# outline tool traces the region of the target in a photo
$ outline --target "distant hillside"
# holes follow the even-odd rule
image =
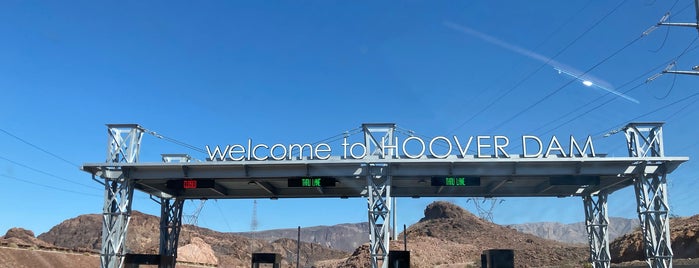
[[[536,223],[515,224],[507,226],[522,232],[532,234],[542,238],[554,240],[567,243],[578,243],[587,244],[588,240],[586,230],[585,223],[581,222],[569,224],[564,224],[556,222],[538,222]],[[638,219],[630,219],[615,217],[610,217],[610,222],[608,226],[608,229],[610,241],[615,239],[634,230],[639,224]]]
[[[515,267],[581,267],[589,258],[587,246],[573,246],[559,242],[544,239],[509,228],[501,226],[482,220],[458,206],[447,202],[434,202],[425,209],[425,217],[407,229],[408,248],[411,252],[411,267],[455,267],[480,266],[480,256],[483,250],[490,249],[515,249]],[[348,259],[323,261],[318,263],[318,267],[340,267],[344,268],[369,267],[369,248],[366,244],[359,248]],[[403,249],[402,241],[392,241],[391,248],[398,249]]]
[[[259,239],[252,239],[232,233],[223,233],[204,228],[188,225],[184,225],[180,234],[178,253],[178,261],[183,261],[215,265],[222,267],[242,267],[249,266],[251,252],[273,252],[282,254],[284,266],[290,266],[296,259],[297,244],[295,240],[285,239],[278,239],[270,242]],[[102,223],[100,214],[89,214],[67,220],[52,228],[49,232],[39,235],[39,239],[59,247],[84,249],[97,252],[100,248]],[[159,236],[159,221],[158,217],[133,211],[127,235],[127,251],[133,253],[156,254],[158,250]],[[346,252],[330,249],[325,246],[301,242],[301,263],[309,264],[319,260],[341,258],[348,255]]]
[[[479,266],[480,253],[485,249],[500,248],[515,249],[515,267],[580,267],[587,263],[588,249],[584,244],[578,246],[545,239],[484,221],[455,205],[447,202],[434,202],[425,209],[425,217],[407,229],[408,248],[411,252],[411,267],[434,267],[445,268]],[[95,267],[99,262],[101,215],[81,215],[63,222],[37,238],[31,231],[13,227],[0,239],[0,267],[50,267],[54,268]],[[271,238],[275,233],[281,236],[295,236],[296,229],[275,230],[255,233],[256,240],[233,233],[221,233],[209,229],[186,225],[182,229],[178,253],[178,267],[249,267],[251,251],[260,252],[276,252],[282,254],[284,267],[295,267],[296,241],[286,238]],[[368,244],[364,243],[356,248],[352,254],[328,248],[322,245],[301,242],[301,267],[349,268],[369,266]],[[699,215],[686,218],[672,219],[672,240],[677,264],[684,263],[697,266],[699,253]],[[159,221],[157,217],[134,211],[130,224],[127,248],[132,253],[157,253]],[[367,223],[302,228],[302,236],[315,241],[338,241],[347,236],[350,241],[355,232],[366,238]],[[641,235],[638,230],[616,239],[611,245],[612,260],[616,262],[643,259]],[[403,241],[391,241],[391,249],[403,249]],[[618,219],[612,219],[612,225],[621,226]]]
[[[362,223],[351,223],[328,226],[320,226],[301,228],[301,241],[323,245],[327,247],[348,252],[352,252],[361,245],[369,242],[369,224],[366,222]],[[281,238],[297,239],[297,229],[282,229],[254,232],[235,233],[247,237],[272,241]]]
[[[694,259],[699,258],[699,215],[693,215],[695,216],[670,219],[671,245],[674,254],[674,258],[679,259]],[[643,237],[640,229],[622,236],[613,241],[610,245],[610,251],[613,262],[623,262],[639,260],[644,260]]]

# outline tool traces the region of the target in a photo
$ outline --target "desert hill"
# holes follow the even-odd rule
[[[584,222],[578,222],[569,224],[565,224],[556,222],[537,222],[535,223],[513,224],[507,226],[522,232],[532,234],[543,238],[566,243],[587,244],[588,242],[586,227]],[[615,217],[610,217],[609,222],[608,231],[609,239],[613,240],[632,231],[639,226],[638,219],[631,219]]]
[[[479,266],[480,254],[484,249],[501,248],[515,249],[516,267],[580,267],[587,263],[588,251],[586,244],[578,246],[544,239],[485,221],[453,204],[445,202],[434,202],[424,210],[424,218],[406,230],[412,267],[452,267]],[[0,238],[0,267],[98,267],[101,232],[101,215],[94,214],[80,216],[67,220],[53,228],[48,232],[35,237],[33,232],[14,227]],[[295,267],[296,253],[296,241],[292,239],[276,238],[269,234],[260,235],[253,239],[234,233],[223,233],[200,227],[185,225],[181,232],[178,253],[178,267],[200,267],[204,266],[233,267],[249,267],[250,252],[278,252],[284,257],[283,267]],[[369,267],[368,243],[363,244],[350,253],[331,249],[323,245],[301,242],[301,267]],[[157,253],[159,226],[158,217],[134,211],[129,228],[127,247],[131,253]],[[671,219],[673,248],[677,262],[687,261],[679,258],[699,258],[699,215],[686,218]],[[614,241],[611,246],[613,262],[618,262],[643,259],[643,255],[640,232],[638,230]],[[351,236],[352,232],[363,233],[367,232],[351,224],[341,226],[318,227],[309,232],[315,241],[333,241]],[[403,250],[403,241],[391,241],[391,248]],[[295,229],[275,231],[282,234]]]
[[[480,254],[487,249],[515,249],[515,261],[517,267],[539,267],[543,266],[574,267],[582,266],[588,260],[588,252],[586,247],[579,247],[540,238],[530,234],[524,234],[513,229],[497,225],[483,220],[455,205],[447,202],[436,202],[429,205],[425,210],[425,217],[407,229],[408,248],[411,252],[411,267],[437,267],[441,265],[458,264],[462,267],[466,265],[480,266]],[[367,244],[359,248],[348,259],[322,262],[320,267],[369,267],[369,249]],[[402,249],[404,244],[400,241],[392,241],[391,248]]]
[[[695,258],[699,257],[699,215],[693,215],[695,216],[670,219],[671,245],[675,259],[680,259]],[[645,260],[644,256],[642,234],[639,227],[633,232],[622,236],[610,243],[610,250],[612,262],[623,262],[639,260]]]
[[[301,241],[322,245],[331,248],[348,252],[353,252],[355,249],[368,241],[369,231],[369,225],[367,221],[363,223],[349,223],[330,226],[318,226],[302,228],[301,232]],[[297,239],[297,228],[281,229],[252,232],[244,232],[235,234],[251,238],[266,240],[270,242],[280,238]]]
[[[279,239],[269,242],[259,239],[253,239],[230,233],[223,233],[204,228],[188,225],[184,225],[180,233],[178,256],[178,261],[182,260],[190,262],[217,265],[224,267],[240,267],[249,266],[251,252],[274,252],[282,254],[285,266],[296,260],[297,245],[295,240],[285,239]],[[101,244],[101,215],[91,214],[76,217],[65,221],[54,227],[46,233],[39,235],[39,239],[58,247],[82,249],[95,252],[99,251]],[[133,211],[126,243],[128,252],[137,253],[156,254],[158,250],[159,236],[159,221],[158,217]],[[330,249],[321,245],[301,242],[301,263],[310,263],[318,260],[340,258],[348,255],[346,252]]]

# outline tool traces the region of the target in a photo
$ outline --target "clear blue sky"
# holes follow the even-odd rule
[[[631,42],[672,8],[672,21],[694,21],[692,0],[673,1],[421,1],[387,2],[325,1],[244,2],[234,1],[177,2],[153,1],[114,2],[4,1],[0,5],[0,124],[0,156],[0,234],[17,225],[42,234],[61,221],[81,214],[102,212],[103,193],[98,184],[76,166],[106,159],[106,123],[137,123],[149,129],[196,146],[241,143],[250,138],[269,143],[315,142],[368,122],[392,122],[426,136],[445,135],[594,135],[597,152],[626,156],[623,134],[602,138],[600,134],[619,127],[630,120],[665,121],[666,155],[692,158],[670,177],[669,191],[673,214],[686,215],[698,214],[696,188],[698,152],[699,77],[665,75],[646,85],[643,80],[666,67],[666,62],[677,57],[677,69],[688,70],[699,63],[697,31],[690,28],[662,28],[635,42]],[[259,229],[322,225],[367,221],[365,199],[341,200],[258,200]],[[580,198],[546,199],[510,198],[495,208],[495,222],[503,224],[542,221],[578,222],[584,219]],[[253,200],[207,201],[199,220],[201,226],[223,231],[249,231]],[[572,79],[535,54],[594,76],[630,96],[639,104],[576,81],[565,86]],[[159,162],[159,153],[188,153],[202,160],[204,155],[147,135],[143,139],[141,161]],[[609,203],[611,216],[636,217],[634,196],[630,188],[612,194]],[[421,218],[424,207],[434,199],[399,199],[399,224],[412,224]],[[139,192],[132,208],[157,215],[160,208]],[[24,143],[15,136],[67,160],[61,160]],[[500,45],[464,29],[471,29],[498,40]],[[463,198],[451,198],[454,203],[473,209]],[[188,201],[185,213],[191,211],[196,203]]]

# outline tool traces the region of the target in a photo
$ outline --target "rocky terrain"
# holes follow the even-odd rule
[[[695,215],[690,217],[674,218],[670,220],[671,241],[671,245],[675,259],[680,259],[695,258],[699,257],[699,215]],[[642,234],[639,227],[633,232],[622,236],[610,243],[610,250],[612,262],[626,262],[638,260],[644,260],[644,256]]]
[[[269,242],[259,239],[252,239],[232,233],[223,233],[190,225],[186,225],[181,229],[178,252],[178,261],[215,265],[223,267],[241,267],[249,265],[251,252],[273,252],[282,254],[284,258],[283,265],[290,265],[291,261],[295,262],[297,247],[295,240],[285,239],[279,239]],[[91,214],[69,219],[54,227],[46,233],[39,235],[39,239],[59,247],[80,249],[97,252],[101,245],[101,215]],[[128,251],[133,253],[156,254],[158,250],[159,236],[159,221],[158,217],[133,211],[126,243]],[[309,263],[317,260],[338,258],[348,255],[347,252],[332,249],[319,245],[302,242],[301,247],[301,263]]]
[[[586,247],[573,246],[559,242],[543,239],[530,234],[525,234],[513,229],[497,225],[483,220],[451,203],[443,202],[436,202],[429,205],[425,210],[425,216],[416,224],[411,226],[406,230],[408,239],[408,248],[411,252],[411,267],[437,267],[457,264],[463,267],[468,265],[479,266],[482,251],[488,249],[515,249],[515,259],[516,267],[540,267],[544,266],[567,267],[580,267],[586,262],[588,255]],[[319,267],[369,267],[369,255],[368,244],[357,249],[348,259],[329,261],[319,263]],[[403,249],[402,241],[392,241],[391,248]]]
[[[507,227],[484,221],[459,207],[448,202],[435,202],[427,207],[421,220],[407,229],[407,246],[411,253],[411,267],[479,267],[480,255],[484,249],[503,248],[515,249],[516,267],[581,267],[587,263],[588,250],[586,245],[577,245],[548,240]],[[0,240],[0,267],[99,267],[101,215],[83,215],[66,221],[37,237],[33,232],[18,228],[10,229]],[[276,230],[249,234],[223,233],[204,228],[186,225],[181,232],[178,253],[178,267],[250,267],[250,252],[279,252],[283,258],[283,267],[295,267],[297,243],[294,239],[273,237],[278,236],[296,237],[296,229]],[[358,233],[366,239],[367,226],[360,224],[345,224],[337,226],[302,228],[302,237],[319,243],[301,242],[300,267],[369,267],[369,248],[367,243],[359,246],[350,252],[342,251],[326,247],[346,238],[351,243],[353,235]],[[671,219],[672,234],[675,263],[680,267],[693,267],[695,261],[689,259],[699,257],[699,216]],[[129,253],[156,253],[158,248],[159,222],[157,217],[134,211],[129,227],[127,246]],[[611,246],[613,262],[625,262],[614,266],[635,267],[645,263],[632,260],[643,260],[641,237],[639,230],[614,240]],[[391,241],[391,249],[403,249],[403,241]]]
[[[94,267],[99,266],[99,257],[93,252],[76,249],[61,248],[36,238],[32,231],[19,228],[11,228],[4,236],[0,237],[0,267],[79,267]]]
[[[302,228],[301,233],[301,241],[322,245],[331,248],[349,252],[353,252],[358,247],[367,242],[369,234],[369,225],[367,221],[363,223],[352,223],[329,226],[318,226]],[[298,231],[295,227],[291,229],[282,229],[252,232],[236,233],[239,235],[251,238],[259,239],[263,239],[271,242],[277,239],[282,238],[297,239]]]
[[[535,222],[537,223],[514,224],[507,226],[522,232],[532,234],[547,239],[555,240],[561,242],[568,243],[587,244],[588,242],[587,234],[585,224],[584,222],[580,222],[568,224],[564,224],[556,222]],[[614,217],[610,217],[608,229],[609,239],[613,240],[632,231],[639,226],[638,219],[630,219]]]

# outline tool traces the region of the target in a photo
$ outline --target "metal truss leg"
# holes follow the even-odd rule
[[[368,215],[370,227],[370,246],[371,268],[379,268],[379,261],[382,263],[380,267],[386,268],[388,265],[389,241],[391,200],[390,192],[391,176],[382,174],[387,170],[386,165],[382,166],[373,165],[368,167],[370,172],[367,178],[368,204]]]
[[[671,247],[671,242],[669,220],[669,206],[667,194],[666,172],[661,172],[660,176],[657,174],[640,175],[634,182],[634,186],[638,208],[638,212],[640,223],[643,233],[646,261],[651,268],[661,268],[672,267],[672,261],[673,253]]]
[[[609,249],[608,227],[607,200],[607,194],[600,193],[596,197],[597,201],[593,195],[583,196],[585,212],[585,219],[589,245],[590,249],[590,260],[594,268],[609,268],[611,259]]]
[[[160,202],[161,206],[160,229],[160,245],[159,254],[162,256],[172,257],[173,258],[168,258],[169,262],[165,263],[161,262],[159,268],[171,268],[175,266],[179,236],[182,224],[182,211],[184,200],[180,199],[161,198]]]
[[[101,268],[118,268],[123,266],[125,250],[126,235],[131,213],[131,207],[134,188],[132,179],[123,179],[114,180],[105,180],[105,200],[103,208],[103,224],[101,254]]]

